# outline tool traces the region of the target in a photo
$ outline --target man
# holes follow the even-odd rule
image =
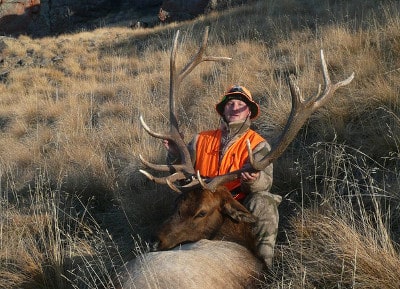
[[[251,121],[259,115],[259,105],[253,101],[250,91],[243,86],[235,85],[228,89],[220,102],[216,106],[217,113],[221,116],[222,120],[220,129],[201,132],[195,136],[188,146],[195,169],[204,177],[213,177],[237,170],[246,166],[250,166],[246,144],[246,140],[249,138],[255,160],[259,160],[271,150],[270,146],[266,140],[250,128]],[[275,243],[278,231],[279,216],[277,207],[281,201],[281,197],[270,193],[273,177],[273,164],[261,171],[242,173],[240,179],[224,184],[232,193],[235,199],[244,204],[247,209],[258,218],[254,228],[254,233],[257,238],[257,246],[258,252],[268,268],[271,268],[273,259]],[[168,163],[178,162],[176,148],[167,141],[163,141],[168,151]]]

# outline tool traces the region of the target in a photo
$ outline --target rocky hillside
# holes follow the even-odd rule
[[[104,26],[121,25],[136,27],[142,27],[153,26],[163,22],[167,22],[185,20],[191,19],[201,14],[211,11],[249,2],[248,0],[235,0],[231,1],[225,0],[148,0],[17,0],[2,0],[0,3],[0,35],[9,35],[16,36],[22,34],[26,34],[33,37],[40,37],[76,31],[87,30]]]

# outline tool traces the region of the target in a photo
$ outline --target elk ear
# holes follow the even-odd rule
[[[227,214],[228,215],[232,218],[237,221],[241,221],[249,223],[253,223],[257,220],[255,216],[248,211],[244,206],[237,201],[233,199],[231,200],[233,201],[229,201],[224,204],[223,209],[223,213]]]

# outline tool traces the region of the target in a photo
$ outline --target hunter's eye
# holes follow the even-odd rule
[[[206,216],[207,212],[203,210],[199,212],[195,217],[196,218],[202,218]]]

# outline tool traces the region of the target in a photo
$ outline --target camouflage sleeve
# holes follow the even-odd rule
[[[263,191],[270,191],[272,185],[273,179],[273,164],[271,164],[259,173],[259,177],[255,181],[243,182],[241,183],[241,187],[244,193],[248,194]],[[271,149],[270,145],[265,141],[257,145],[253,151],[253,154],[256,161],[259,160],[268,153]],[[245,166],[250,166],[250,163],[246,163]]]

